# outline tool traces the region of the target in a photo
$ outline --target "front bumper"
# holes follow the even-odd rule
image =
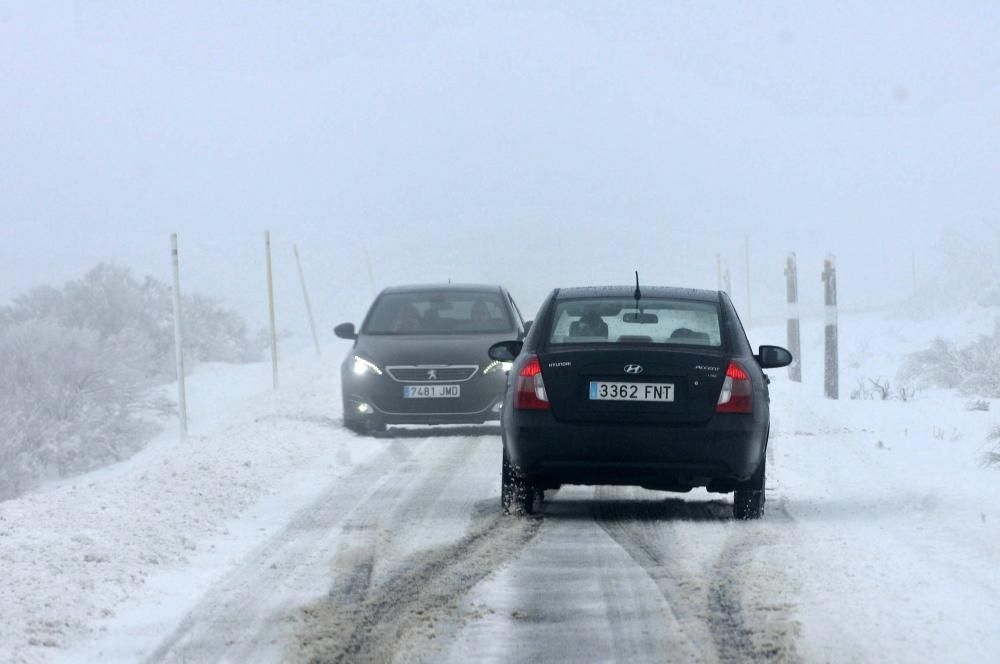
[[[475,424],[499,420],[502,401],[498,395],[484,409],[469,411],[462,411],[451,408],[437,412],[391,412],[382,409],[366,396],[356,394],[345,397],[345,419],[362,420],[371,419],[384,424]],[[368,408],[362,407],[364,403]]]
[[[702,486],[712,491],[728,492],[733,490],[737,484],[750,478],[762,462],[766,445],[766,428],[749,416],[716,416],[705,426],[659,426],[616,424],[603,425],[560,423],[548,412],[519,411],[505,414],[504,439],[511,461],[518,473],[542,488],[568,484],[601,485],[634,485],[654,489],[683,491]]]
[[[504,372],[495,372],[485,375],[478,373],[468,380],[456,383],[460,386],[460,396],[447,398],[404,398],[405,381],[398,381],[386,374],[379,376],[374,375],[356,376],[350,371],[342,372],[342,383],[344,398],[344,419],[357,422],[371,421],[383,424],[474,424],[499,420],[506,378]]]

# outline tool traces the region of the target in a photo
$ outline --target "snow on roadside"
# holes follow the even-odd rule
[[[197,564],[207,586],[215,568],[220,573],[226,568],[225,560],[247,550],[281,523],[281,518],[325,486],[324,479],[344,473],[373,456],[378,448],[339,430],[339,376],[336,359],[302,356],[283,362],[284,387],[275,394],[270,391],[270,365],[203,365],[188,379],[192,434],[180,443],[175,428],[162,434],[142,451],[123,463],[50,485],[15,500],[0,503],[0,607],[0,661],[46,660],[85,637],[93,640],[128,600],[165,591],[162,581],[171,571]],[[164,611],[182,611],[197,593],[178,593]],[[149,579],[159,579],[156,591],[145,587]],[[267,502],[283,505],[282,509],[267,510]],[[271,511],[277,515],[275,524],[266,518]],[[247,524],[247,513],[258,519]]]
[[[998,400],[989,400],[991,411],[968,410],[969,398],[950,390],[921,390],[907,400],[850,400],[850,388],[860,381],[880,378],[896,384],[896,370],[906,353],[924,349],[935,336],[964,341],[991,330],[997,311],[980,309],[949,321],[910,321],[872,316],[841,318],[841,400],[822,399],[822,324],[816,320],[803,326],[804,356],[813,360],[802,385],[789,382],[784,372],[772,372],[772,467],[768,468],[773,497],[794,520],[794,546],[779,550],[798,590],[797,618],[802,626],[798,650],[806,661],[952,661],[995,660],[1000,654],[1000,632],[995,629],[1000,611],[1000,576],[996,572],[996,552],[1000,550],[1000,473],[982,464],[986,434],[997,422]],[[768,339],[783,339],[772,331],[764,331]]]
[[[769,564],[782,562],[799,599],[795,612],[802,629],[798,652],[808,661],[971,659],[978,653],[1000,654],[1000,632],[991,629],[1000,613],[1000,581],[995,572],[995,551],[1000,550],[1000,492],[995,491],[1000,472],[980,465],[987,431],[997,423],[995,399],[992,412],[965,410],[966,398],[949,391],[922,391],[911,401],[849,400],[850,389],[859,379],[892,379],[906,353],[924,349],[935,336],[961,340],[992,328],[995,311],[981,310],[947,322],[915,322],[872,315],[841,317],[841,401],[822,399],[822,321],[803,320],[805,384],[790,384],[783,371],[773,371],[773,459],[769,474],[769,500],[783,506],[794,522],[780,546],[768,547]],[[385,448],[381,441],[353,437],[339,428],[339,382],[335,359],[304,356],[283,363],[283,389],[272,395],[268,365],[202,366],[189,381],[193,433],[184,444],[168,431],[127,462],[50,485],[0,507],[0,661],[88,660],[102,640],[112,640],[117,659],[128,659],[129,648],[149,643],[150,630],[174,624],[220,577],[336,477],[369,460]],[[752,330],[754,343],[784,343],[784,326]]]
[[[981,465],[981,443],[989,418],[986,413],[966,411],[963,400],[953,395],[931,394],[912,402],[886,401],[823,402],[801,398],[801,387],[776,381],[773,392],[782,427],[772,433],[773,462],[769,472],[775,498],[795,521],[795,545],[784,552],[798,588],[797,617],[802,627],[799,651],[807,661],[920,661],[973,661],[985,653],[1000,655],[1000,633],[995,629],[1000,611],[1000,577],[996,572],[996,552],[1000,550],[1000,493],[996,489],[1000,474]]]

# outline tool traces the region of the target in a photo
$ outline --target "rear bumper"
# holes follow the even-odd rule
[[[557,422],[549,412],[518,411],[505,417],[504,442],[517,472],[542,487],[564,484],[608,485],[636,485],[654,489],[682,491],[701,486],[720,492],[732,491],[737,483],[749,479],[762,461],[766,445],[766,424],[749,415],[716,416],[705,426],[663,426],[571,424]]]

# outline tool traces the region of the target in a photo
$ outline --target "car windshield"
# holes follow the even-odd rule
[[[362,331],[366,334],[478,334],[511,332],[514,327],[510,314],[499,291],[441,291],[431,291],[386,293],[377,299]]]
[[[556,304],[549,341],[550,345],[585,343],[634,343],[679,344],[717,347],[722,346],[718,307],[715,303],[670,299],[643,298],[638,303],[632,298],[569,299]]]

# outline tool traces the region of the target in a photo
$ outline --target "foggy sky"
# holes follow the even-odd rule
[[[376,288],[396,283],[456,280],[504,283],[529,313],[552,286],[629,282],[634,268],[650,283],[716,287],[716,252],[730,265],[736,305],[745,306],[744,237],[749,238],[756,312],[782,312],[785,252],[798,251],[804,301],[817,300],[822,256],[837,254],[843,306],[891,302],[912,289],[914,257],[920,275],[944,232],[1000,225],[1000,7],[994,3],[868,2],[807,3],[534,3],[0,2],[0,303],[42,282],[58,285],[109,259],[165,280],[169,278],[169,233],[180,233],[183,288],[222,296],[258,326],[264,319],[263,231],[273,234],[280,326],[302,331],[304,315],[290,246],[299,244],[321,326],[359,318]]]

